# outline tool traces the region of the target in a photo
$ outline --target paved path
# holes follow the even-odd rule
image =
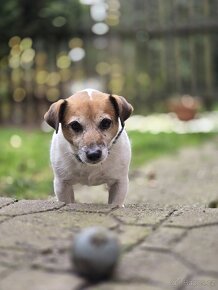
[[[209,208],[189,206],[175,207],[162,207],[152,204],[128,206],[124,209],[118,209],[114,210],[105,205],[93,205],[82,204],[68,205],[50,200],[46,201],[29,201],[25,200],[17,201],[5,198],[0,198],[0,290],[65,290],[82,289],[105,290],[116,289],[179,289],[218,289],[218,210]],[[116,272],[112,280],[98,285],[89,285],[76,275],[70,261],[70,250],[74,236],[82,228],[95,225],[99,225],[109,228],[118,234],[123,250],[122,257]]]
[[[167,156],[156,160],[141,168],[134,171],[130,174],[130,188],[126,203],[126,204],[139,203],[153,203],[163,205],[169,204],[172,205],[191,205],[195,204],[207,206],[211,201],[218,199],[218,138],[213,142],[209,142],[198,148],[189,148],[181,150],[171,156]],[[98,203],[99,201],[105,203],[107,202],[107,195],[103,186],[101,187],[79,187],[75,194],[76,198],[79,202]]]
[[[132,290],[136,289],[143,290],[173,289],[180,290],[218,290],[218,208],[208,208],[208,204],[217,198],[218,155],[216,145],[209,144],[197,149],[184,150],[173,157],[156,161],[146,167],[131,174],[131,185],[126,208],[122,209],[115,209],[103,204],[79,204],[66,205],[51,199],[46,201],[34,200],[15,200],[8,198],[0,198],[0,290],[103,290]],[[101,225],[117,233],[122,245],[122,255],[114,277],[109,281],[95,285],[90,285],[81,278],[77,276],[70,262],[70,251],[75,235],[80,229],[95,225]],[[78,189],[77,197],[79,201],[106,201],[106,194],[101,188],[95,192]]]

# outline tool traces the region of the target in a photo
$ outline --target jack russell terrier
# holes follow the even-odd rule
[[[77,183],[91,186],[95,185],[106,184],[109,192],[108,203],[117,206],[123,206],[128,189],[128,173],[131,156],[131,149],[129,140],[124,127],[125,120],[129,118],[134,108],[121,96],[106,94],[96,90],[90,89],[78,92],[66,99],[62,99],[52,104],[48,111],[44,117],[47,123],[57,131],[53,135],[50,153],[51,164],[54,172],[54,189],[57,199],[66,203],[74,203],[74,194],[73,185]]]

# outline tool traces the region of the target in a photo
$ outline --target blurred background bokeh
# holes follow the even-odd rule
[[[22,0],[2,0],[0,12],[0,103],[1,149],[0,186],[1,194],[16,195],[20,189],[21,196],[28,187],[30,193],[24,196],[30,196],[33,190],[34,178],[36,187],[39,191],[38,183],[46,176],[51,179],[50,173],[44,172],[40,166],[48,166],[48,151],[50,135],[45,137],[41,131],[32,131],[39,129],[45,132],[48,128],[43,121],[43,115],[51,103],[61,98],[67,97],[76,91],[89,87],[125,96],[134,106],[136,116],[127,124],[135,152],[135,164],[139,165],[147,160],[147,155],[136,155],[151,146],[155,157],[161,148],[158,144],[164,140],[161,132],[190,134],[192,140],[208,138],[211,132],[218,132],[218,115],[216,111],[218,100],[218,0],[71,0],[40,0],[36,1]],[[170,151],[180,137],[170,136],[166,146]],[[156,136],[146,135],[146,142],[139,144],[144,139],[135,132],[148,132]],[[16,159],[13,154],[21,150],[16,164],[11,159]],[[41,191],[46,195],[49,187],[44,187]],[[182,144],[189,144],[189,139],[183,139]],[[32,140],[27,148],[29,135]],[[28,135],[23,128],[29,128]],[[20,172],[24,172],[22,176],[16,177]],[[202,137],[201,132],[208,133]]]
[[[42,116],[49,103],[70,95],[75,91],[89,87],[124,95],[132,102],[137,113],[146,113],[156,111],[165,111],[169,109],[169,101],[185,94],[197,97],[204,109],[212,109],[218,101],[217,89],[218,85],[217,77],[218,73],[218,0],[128,0],[42,0],[37,1],[19,0],[2,0],[0,14],[0,35],[1,39],[0,54],[0,93],[1,107],[0,118],[1,123],[28,124],[41,121]]]

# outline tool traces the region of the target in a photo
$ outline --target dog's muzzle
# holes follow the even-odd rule
[[[77,154],[75,154],[76,159],[81,162],[87,164],[93,165],[101,162],[105,160],[108,156],[108,150],[106,146],[100,145],[93,145],[91,146],[85,146],[78,150]]]
[[[89,148],[86,152],[86,156],[87,160],[91,162],[92,163],[96,163],[101,159],[102,155],[102,150],[96,147],[92,148]]]

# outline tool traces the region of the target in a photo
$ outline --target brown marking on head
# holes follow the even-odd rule
[[[108,152],[109,145],[118,132],[119,126],[118,118],[120,118],[122,123],[129,117],[132,111],[132,107],[123,97],[113,96],[97,91],[92,91],[90,96],[86,91],[82,91],[75,94],[65,100],[60,100],[52,105],[49,110],[45,115],[45,119],[48,123],[50,125],[58,131],[58,125],[61,124],[64,137],[73,145],[75,152],[83,151],[94,146],[97,146],[103,150]]]
[[[118,130],[118,125],[117,119],[112,103],[110,102],[108,94],[105,94],[97,91],[93,91],[91,99],[85,90],[84,92],[79,92],[67,99],[68,106],[64,116],[63,123],[63,132],[66,139],[72,143],[78,143],[79,138],[81,145],[88,146],[93,143],[98,144],[107,144],[113,139],[116,134]],[[74,132],[70,127],[70,125],[74,120],[78,121],[82,125],[84,129],[83,134],[78,134]],[[99,129],[100,122],[105,118],[109,118],[112,122],[111,127],[107,130],[103,131]],[[82,135],[82,141],[80,140]]]
[[[59,127],[59,123],[61,123],[63,121],[64,113],[65,110],[67,105],[67,101],[63,99],[60,100],[52,104],[49,109],[44,116],[45,121],[52,127],[56,130],[56,134],[58,131]]]
[[[121,96],[115,95],[110,95],[110,100],[112,103],[115,111],[118,117],[120,117],[122,124],[128,119],[133,111],[133,108],[131,104],[127,102],[125,98]]]

